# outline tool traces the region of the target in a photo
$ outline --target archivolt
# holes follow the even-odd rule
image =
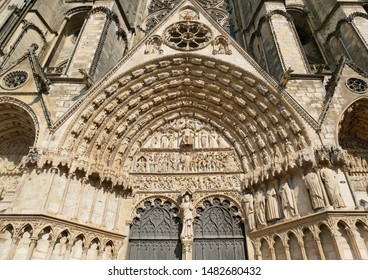
[[[218,129],[234,147],[242,160],[244,172],[267,165],[267,158],[284,155],[292,149],[296,151],[309,144],[305,130],[291,108],[278,93],[265,85],[250,73],[226,63],[209,58],[189,55],[185,58],[174,56],[150,62],[122,75],[102,91],[94,92],[88,97],[72,125],[69,127],[61,145],[70,159],[70,153],[81,157],[85,156],[84,161],[95,163],[96,171],[101,173],[101,168],[108,173],[123,174],[127,171],[120,167],[125,166],[127,161],[142,144],[152,131],[169,120],[185,116],[190,116],[209,123]]]

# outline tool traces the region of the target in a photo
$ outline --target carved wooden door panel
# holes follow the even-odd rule
[[[194,221],[194,234],[193,255],[193,259],[200,260],[222,259],[226,260],[235,259],[246,259],[245,237],[243,224],[240,217],[237,214],[238,210],[235,206],[231,206],[229,200],[222,200],[215,198],[211,201],[204,201],[203,206],[197,209],[197,216]]]
[[[181,259],[181,245],[179,237],[181,229],[180,219],[176,215],[178,212],[178,208],[172,206],[170,202],[166,201],[163,204],[160,199],[156,199],[152,204],[150,201],[145,202],[144,208],[138,208],[137,213],[139,216],[134,219],[130,231],[129,250],[128,259],[133,260],[167,260],[174,260]]]

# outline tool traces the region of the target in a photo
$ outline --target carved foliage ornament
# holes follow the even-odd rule
[[[27,72],[23,71],[15,71],[8,73],[3,79],[2,83],[2,87],[5,89],[14,90],[22,86],[27,81],[29,76]]]
[[[165,41],[167,45],[175,49],[180,50],[186,50],[184,51],[201,49],[207,46],[210,42],[213,36],[210,28],[205,25],[201,23],[189,21],[182,21],[169,26],[165,32]]]

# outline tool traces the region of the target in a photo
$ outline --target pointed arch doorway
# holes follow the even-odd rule
[[[202,206],[197,208],[197,216],[194,221],[193,260],[241,260],[248,259],[245,238],[244,226],[236,206],[231,205],[230,201],[226,199],[214,198],[211,200],[207,200],[203,202]]]
[[[153,201],[146,201],[143,207],[137,209],[138,216],[133,220],[130,231],[128,255],[128,260],[179,260],[182,256],[182,251],[180,239],[181,225],[179,216],[177,218],[178,208],[172,205],[171,201],[163,201],[159,198],[157,198]]]

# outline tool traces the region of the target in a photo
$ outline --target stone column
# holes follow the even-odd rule
[[[326,260],[323,250],[320,238],[318,237],[313,238],[315,239],[317,246],[318,250],[321,260]]]
[[[341,234],[336,230],[332,230],[331,228],[331,236],[333,240],[333,245],[336,253],[337,259],[342,260],[343,258],[343,251],[341,247],[340,246],[341,242],[340,241]]]
[[[7,260],[12,260],[15,254],[16,250],[17,247],[20,240],[20,238],[18,237],[14,237],[12,240],[11,246],[7,256],[6,259]]]
[[[303,259],[304,260],[308,260],[308,258],[306,252],[304,241],[301,239],[297,241],[299,242],[298,243],[300,247]]]
[[[276,260],[276,255],[274,245],[274,241],[272,241],[270,247],[271,256],[272,260]]]
[[[47,210],[50,195],[53,182],[56,174],[57,174],[59,170],[57,167],[53,167],[49,170],[51,170],[51,178],[47,187],[46,192],[46,197],[43,204],[43,209]]]
[[[115,219],[114,224],[114,228],[112,229],[117,230],[118,230],[118,228],[120,217],[121,201],[122,197],[121,195],[121,191],[119,191],[117,197],[117,206]]]
[[[85,260],[87,255],[88,249],[87,247],[83,247],[81,258],[81,260]]]
[[[64,207],[65,202],[67,194],[69,190],[69,188],[71,181],[75,176],[75,174],[71,173],[69,174],[68,175],[67,183],[64,189],[63,193],[59,207],[59,209],[58,214],[62,214]]]
[[[351,196],[352,196],[355,207],[355,209],[357,209],[361,208],[357,202],[357,199],[355,195],[352,183],[350,179],[350,177],[348,173],[347,167],[346,166],[343,170],[344,175],[347,181],[347,182]]]
[[[50,260],[52,255],[53,250],[55,245],[55,241],[50,241],[49,244],[48,250],[46,256],[45,260],[46,258],[46,260]]]
[[[193,243],[193,239],[183,239],[181,240],[182,244],[182,259],[185,260],[192,260],[192,255]]]
[[[70,259],[71,247],[72,249],[72,244],[67,244],[66,247],[66,251],[64,256],[64,260],[68,260]]]
[[[287,260],[291,260],[290,246],[289,245],[285,245],[284,248],[285,248],[286,258]]]
[[[26,257],[26,260],[31,260],[34,250],[36,246],[37,242],[38,239],[36,237],[32,237],[31,240],[28,250]]]
[[[78,196],[77,203],[75,206],[74,212],[72,216],[72,220],[77,220],[79,211],[80,210],[80,206],[83,195],[84,190],[87,179],[88,178],[84,177],[81,179],[81,183],[79,192]]]
[[[107,189],[106,191],[106,195],[104,209],[103,213],[102,222],[101,226],[104,227],[106,227],[106,222],[107,212],[110,205],[111,189]]]
[[[357,241],[356,241],[359,235],[354,225],[354,229],[353,227],[351,227],[348,229],[346,229],[349,239],[350,242],[353,248],[353,254],[355,258],[355,259],[362,260],[362,256],[358,246]]]
[[[98,191],[101,189],[96,186],[95,185],[93,192],[93,197],[92,201],[91,208],[87,222],[88,223],[92,223],[92,221],[93,211],[94,211],[97,198]]]

